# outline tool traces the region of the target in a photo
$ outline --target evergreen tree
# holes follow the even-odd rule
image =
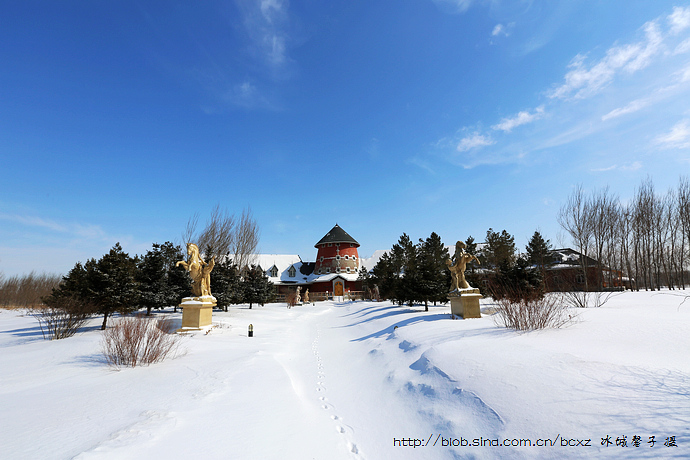
[[[402,259],[402,276],[398,285],[399,294],[398,299],[412,306],[415,301],[422,300],[421,286],[421,275],[418,264],[418,252],[419,248],[415,245],[406,233],[403,233],[396,245],[400,248],[400,252]]]
[[[139,284],[139,305],[147,309],[147,315],[151,314],[151,309],[161,309],[171,305],[177,306],[183,297],[189,293],[190,289],[189,278],[181,268],[176,267],[176,261],[183,258],[181,248],[167,241],[163,245],[154,243],[152,248],[138,261],[136,279]]]
[[[509,265],[502,263],[490,287],[490,295],[495,299],[507,298],[515,303],[524,300],[532,300],[544,298],[544,287],[541,272],[530,265],[526,259],[518,258],[517,262],[513,265]]]
[[[101,329],[105,330],[108,317],[116,311],[127,312],[134,309],[138,298],[138,287],[135,279],[136,267],[136,261],[123,251],[118,242],[114,247],[97,262],[91,260],[85,265],[88,290],[88,295],[98,307],[98,313],[104,314],[104,318]]]
[[[397,300],[397,289],[400,278],[400,273],[402,269],[401,261],[393,257],[392,251],[384,254],[380,259],[372,271],[373,284],[378,285],[381,297],[386,299]]]
[[[490,268],[498,268],[502,266],[509,269],[516,261],[516,248],[513,237],[505,229],[501,233],[495,232],[490,227],[486,236],[486,246],[482,252],[483,257],[482,264],[486,261],[486,266]]]
[[[241,303],[243,295],[239,271],[229,258],[223,258],[220,262],[216,262],[210,276],[212,293],[217,301],[217,307],[228,311],[228,305]]]
[[[166,272],[166,295],[168,296],[165,301],[168,306],[173,305],[176,311],[179,304],[184,297],[191,296],[191,278],[188,272],[182,266],[177,266],[177,262],[186,258],[186,252],[179,246],[177,246],[170,242],[165,242],[159,249],[162,255]]]
[[[449,257],[448,250],[443,244],[439,235],[433,232],[426,240],[419,239],[418,270],[420,277],[418,288],[419,294],[425,305],[425,311],[428,311],[428,301],[433,301],[435,306],[437,302],[443,302],[447,301],[447,295],[451,282],[451,276],[445,262]]]
[[[88,300],[87,270],[80,262],[77,262],[74,267],[70,270],[68,274],[63,277],[58,287],[53,289],[51,295],[48,297],[52,300],[55,300],[68,297],[80,300]]]
[[[246,271],[242,283],[243,301],[250,304],[249,305],[250,310],[255,302],[262,305],[268,302],[272,299],[274,292],[274,287],[260,267],[253,265]]]
[[[532,264],[542,268],[548,263],[548,255],[552,248],[550,241],[543,238],[539,231],[535,231],[528,243],[526,247],[527,257],[527,261]]]
[[[361,282],[362,289],[365,294],[365,296],[371,292],[372,284],[371,286],[372,277],[369,271],[366,267],[362,266],[358,272],[358,276],[357,281]]]
[[[477,248],[479,247],[472,236],[468,236],[465,242],[466,246],[465,250],[469,254],[479,257]],[[478,266],[476,261],[473,260],[467,263],[467,270],[468,268],[472,274]],[[449,275],[450,278],[450,272]]]

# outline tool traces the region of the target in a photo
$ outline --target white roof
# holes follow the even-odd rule
[[[300,269],[303,263],[299,255],[281,254],[259,254],[255,256],[255,263],[259,265],[272,283],[280,285],[291,284],[304,284],[316,282],[328,282],[337,277],[341,277],[347,281],[356,281],[359,273],[355,272],[348,273],[344,271],[340,273],[318,274],[314,273],[307,275],[301,274]],[[278,276],[271,276],[271,270],[274,266],[277,268]],[[294,277],[289,276],[291,267],[295,268]]]
[[[275,284],[296,283],[302,283],[307,282],[304,275],[299,272],[302,262],[300,255],[286,254],[259,254],[255,256],[255,263],[260,266],[271,282]],[[275,277],[271,276],[271,269],[275,266],[278,271],[278,276]],[[289,277],[289,270],[293,265],[295,269],[295,277]]]

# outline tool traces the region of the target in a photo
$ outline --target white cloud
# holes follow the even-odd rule
[[[649,99],[645,98],[632,101],[624,107],[618,108],[611,111],[603,116],[602,117],[602,121],[606,121],[626,114],[633,113],[649,105]]]
[[[492,32],[492,36],[497,36],[500,34],[505,34],[505,29],[503,25],[501,24],[497,24],[494,28]]]
[[[668,133],[660,135],[655,139],[656,143],[660,145],[664,148],[672,148],[679,149],[690,148],[690,119],[684,119],[674,125]]]
[[[624,71],[631,73],[641,70],[650,64],[651,60],[659,51],[663,40],[656,21],[650,21],[643,28],[645,32],[645,40],[637,43],[611,47],[606,53],[605,57],[589,66],[585,65],[586,56],[579,54],[572,60],[569,66],[571,70],[566,73],[564,83],[550,92],[549,97],[561,99],[574,98],[584,98],[596,94],[613,80],[617,72]]]
[[[625,165],[613,165],[608,167],[598,168],[591,169],[592,172],[598,172],[621,171],[634,171],[638,170],[642,168],[642,163],[638,161],[633,162],[633,163]]]
[[[275,110],[276,108],[268,99],[265,95],[261,93],[255,85],[248,81],[244,81],[243,83],[235,85],[231,91],[230,90],[225,99],[237,106],[249,109],[264,109]]]
[[[690,49],[690,38],[689,38],[677,45],[673,53],[675,55],[687,53]]]
[[[28,227],[40,228],[49,230],[54,233],[70,235],[76,237],[89,239],[100,240],[107,238],[106,234],[100,226],[91,224],[69,223],[65,224],[56,222],[52,220],[36,216],[31,216],[12,214],[0,213],[0,220],[16,223]]]
[[[289,23],[288,10],[289,4],[287,0],[236,0],[241,13],[246,33],[251,40],[254,53],[273,70],[280,70],[289,60],[287,53],[287,45],[289,38],[287,30]]]
[[[673,10],[673,13],[667,17],[669,23],[671,28],[671,33],[677,34],[689,27],[690,27],[690,7],[683,8],[675,6]]]
[[[458,152],[464,152],[476,148],[491,145],[496,142],[489,137],[475,132],[462,139],[458,144],[456,148]]]
[[[530,123],[542,117],[544,113],[544,105],[536,108],[535,112],[531,113],[527,111],[522,111],[520,112],[512,118],[505,118],[499,123],[491,127],[495,130],[500,130],[505,132],[509,132],[513,129],[519,126]]]

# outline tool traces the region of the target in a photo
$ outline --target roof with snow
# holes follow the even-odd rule
[[[356,245],[356,246],[360,246],[358,242],[351,236],[346,232],[337,224],[314,246],[318,248],[319,245],[326,243],[352,243]]]
[[[339,277],[349,281],[356,281],[359,276],[357,272],[351,273],[342,272],[340,273],[332,273],[319,275],[314,272],[315,262],[302,262],[300,255],[270,254],[258,254],[256,257],[256,263],[263,271],[272,283],[278,285],[298,285],[309,284],[317,282],[327,282]]]

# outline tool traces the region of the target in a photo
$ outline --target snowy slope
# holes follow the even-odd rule
[[[15,311],[0,310],[0,404],[4,422],[0,432],[1,458],[92,459],[187,458],[283,459],[562,458],[680,458],[690,456],[690,302],[680,306],[682,299],[670,293],[621,293],[599,309],[579,310],[576,323],[560,329],[521,334],[497,327],[490,315],[471,320],[450,320],[447,306],[430,307],[430,311],[381,303],[320,303],[288,309],[278,304],[213,313],[218,326],[209,333],[184,337],[181,356],[149,367],[110,370],[101,360],[98,318],[78,336],[54,342],[43,341],[35,320]],[[556,445],[535,447],[489,446],[496,440],[528,439],[534,443],[550,438]],[[443,446],[477,439],[485,446]],[[589,439],[590,446],[562,446],[563,441],[574,443]],[[676,448],[662,445],[668,436],[675,436]],[[255,337],[247,338],[248,323],[254,324]],[[632,446],[633,435],[641,438],[640,448]],[[614,445],[625,436],[628,448]],[[614,444],[601,446],[606,435]],[[491,306],[489,301],[482,301],[485,313]],[[655,435],[654,447],[647,443]]]

